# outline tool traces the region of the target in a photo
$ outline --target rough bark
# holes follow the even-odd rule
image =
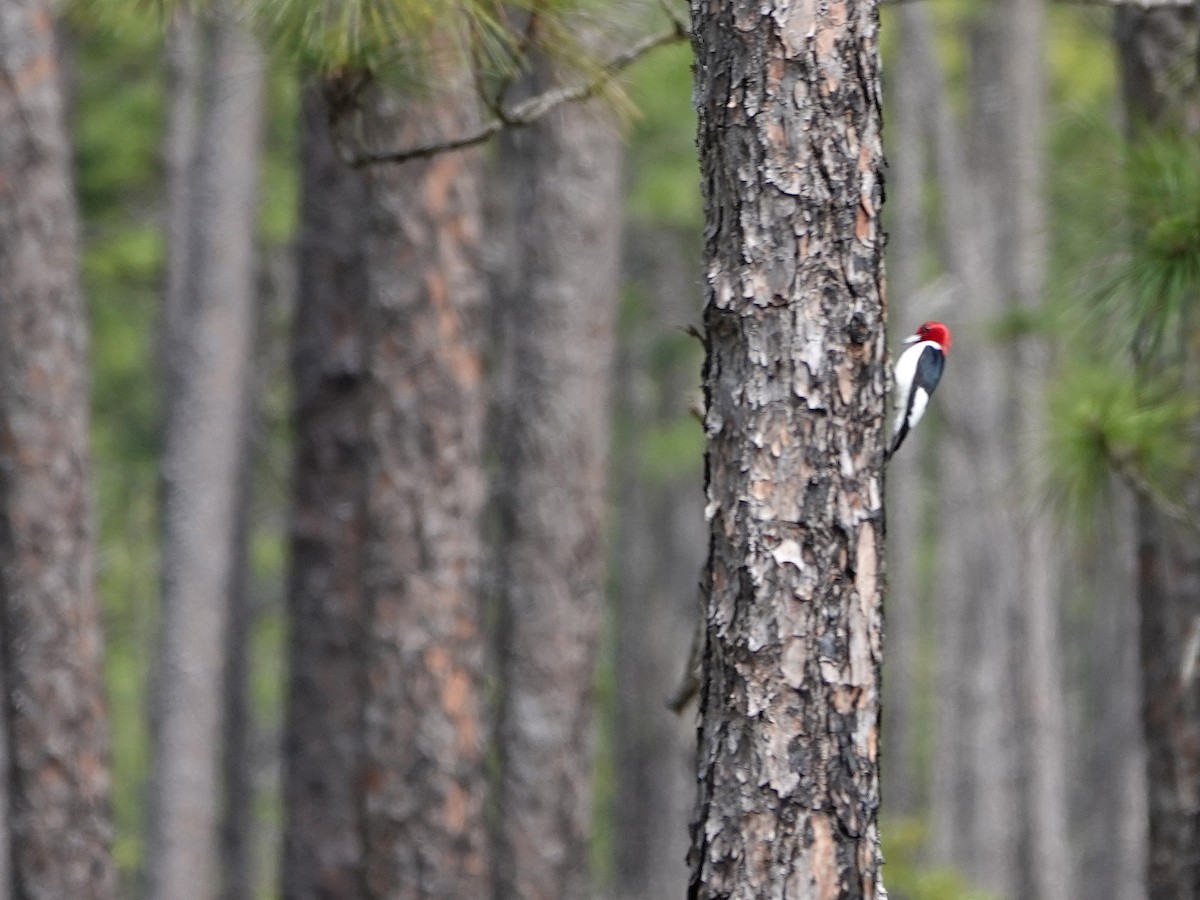
[[[563,106],[522,134],[520,158],[507,176],[516,180],[521,274],[509,307],[513,381],[504,406],[498,484],[500,593],[502,612],[500,663],[501,699],[497,738],[501,761],[498,842],[494,856],[497,898],[580,900],[588,895],[587,861],[593,760],[593,686],[602,606],[605,556],[603,534],[615,312],[619,282],[620,204],[620,141],[610,114],[599,104]],[[554,81],[551,66],[539,64],[535,89],[543,90]]]
[[[1137,512],[1140,637],[1149,832],[1146,877],[1147,896],[1152,900],[1198,895],[1200,891],[1200,690],[1196,687],[1197,656],[1200,651],[1200,547],[1194,534],[1171,520],[1145,499],[1139,499]],[[1120,10],[1116,19],[1127,118],[1132,129],[1176,129],[1190,134],[1200,129],[1200,93],[1196,87],[1196,50],[1200,14],[1194,6],[1182,9]],[[1194,477],[1184,486],[1182,500],[1193,510],[1200,509],[1200,478]],[[1193,348],[1184,364],[1194,386],[1196,363]]]
[[[186,286],[180,331],[187,343],[178,347],[176,392],[168,398],[164,443],[163,596],[152,727],[154,762],[149,791],[146,897],[150,900],[197,900],[213,897],[220,888],[217,831],[219,787],[223,657],[234,532],[235,505],[255,298],[254,257],[263,73],[258,51],[226,8],[215,10],[203,72],[202,105],[194,172]]]
[[[291,627],[288,701],[284,742],[284,802],[283,893],[288,900],[346,900],[366,896],[362,876],[362,842],[357,819],[357,767],[363,682],[360,665],[362,616],[363,476],[367,435],[364,343],[367,290],[365,251],[367,190],[363,176],[342,164],[330,140],[327,107],[317,88],[306,91],[302,109],[299,274],[291,360],[295,395],[295,451],[288,606]]]
[[[115,896],[107,730],[101,665],[102,651],[94,577],[94,532],[88,440],[88,326],[78,278],[78,226],[50,9],[27,0],[0,1],[0,662],[0,681],[4,684],[2,727],[8,844],[0,894],[30,900],[101,900]]]
[[[882,567],[882,426],[886,388],[882,275],[880,99],[876,4],[852,1],[834,4],[735,3],[717,7],[698,0],[692,5],[702,183],[705,202],[707,513],[710,523],[707,628],[699,742],[699,799],[692,830],[690,897],[876,897],[880,890],[878,740]]]
[[[908,440],[910,446],[888,462],[887,497],[890,512],[887,544],[888,578],[886,653],[884,668],[883,737],[884,758],[883,783],[887,814],[893,816],[916,814],[923,802],[925,781],[917,760],[918,708],[917,698],[922,687],[919,663],[922,626],[920,565],[928,521],[925,498],[931,486],[923,475],[927,430],[918,430]],[[923,320],[936,317],[920,297],[922,259],[926,253],[924,203],[926,160],[922,107],[926,102],[916,61],[912,35],[916,14],[912,4],[901,4],[895,13],[898,42],[889,100],[888,157],[888,207],[890,224],[887,246],[888,292],[893,338],[912,333]]]
[[[682,427],[695,428],[698,441],[701,427],[685,418],[696,394],[696,353],[679,353],[678,342],[693,342],[677,328],[697,320],[701,304],[695,276],[699,248],[694,235],[664,226],[634,224],[627,228],[624,255],[625,279],[640,298],[644,315],[624,326],[619,342],[616,382],[618,434],[626,434],[612,468],[620,527],[614,551],[619,562],[614,578],[616,714],[614,724],[615,781],[614,818],[615,894],[626,900],[653,900],[681,895],[687,883],[687,825],[694,793],[692,766],[695,731],[691,706],[679,716],[670,714],[662,704],[678,684],[697,623],[698,578],[704,558],[706,535],[699,481],[700,459],[662,471],[646,456],[646,435]]]
[[[483,500],[481,445],[484,405],[480,335],[483,290],[478,249],[480,212],[479,154],[467,150],[401,166],[381,165],[367,171],[369,225],[365,249],[369,277],[367,309],[366,487],[362,574],[365,624],[361,827],[367,897],[486,897],[490,890],[483,789],[485,782],[481,670],[485,651],[478,588],[481,545],[478,527]],[[438,78],[443,95],[414,99],[373,87],[362,99],[360,125],[374,146],[401,146],[423,138],[421,131],[454,134],[475,121],[471,88],[459,70],[446,70]]]

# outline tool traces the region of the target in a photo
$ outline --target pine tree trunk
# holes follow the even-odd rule
[[[365,897],[357,808],[357,770],[363,682],[361,662],[364,461],[367,441],[365,343],[367,284],[365,257],[367,189],[363,176],[343,165],[330,141],[328,108],[318,89],[307,90],[302,107],[299,273],[292,356],[295,391],[295,452],[288,603],[291,628],[288,701],[284,742],[284,808],[283,893],[288,900]]]
[[[204,900],[220,890],[217,843],[223,662],[235,519],[235,499],[241,453],[255,295],[254,260],[263,73],[258,52],[226,7],[215,10],[209,52],[204,64],[201,118],[198,129],[184,296],[181,328],[167,323],[166,336],[180,335],[175,384],[170,377],[164,444],[163,602],[152,728],[154,763],[149,796],[146,896],[150,900]]]
[[[481,344],[483,286],[479,256],[480,208],[480,157],[477,151],[461,151],[403,165],[373,166],[366,174],[369,190],[366,264],[369,278],[366,317],[366,490],[363,538],[364,678],[360,817],[367,897],[488,897],[490,874],[484,818],[485,751],[482,687],[484,644],[479,596],[480,538],[478,530],[483,501],[482,436],[484,405]],[[414,99],[372,88],[363,99],[361,129],[372,146],[401,146],[430,134],[459,134],[474,122],[473,93],[463,72],[443,70],[437,81],[447,96]]]
[[[103,697],[101,633],[94,581],[94,533],[88,438],[88,341],[86,316],[78,279],[78,224],[50,9],[31,0],[0,0],[0,662],[0,682],[4,688],[0,734],[6,745],[3,753],[8,851],[0,894],[28,900],[104,900],[115,896],[107,723]]]
[[[1146,766],[1149,830],[1146,880],[1148,900],[1200,896],[1200,693],[1196,683],[1200,653],[1200,546],[1194,533],[1171,521],[1144,498],[1137,500],[1138,560],[1138,598],[1143,699],[1142,714],[1147,755]],[[1195,8],[1144,10],[1122,7],[1117,15],[1117,43],[1120,52],[1127,118],[1136,138],[1137,129],[1176,129],[1193,134],[1200,130],[1200,95],[1195,88],[1196,48],[1200,24],[1200,12]],[[1200,510],[1200,477],[1194,475],[1180,498],[1193,510]],[[1188,344],[1192,357],[1184,363],[1193,374],[1196,366],[1193,336]]]
[[[498,737],[501,764],[496,897],[512,900],[581,900],[589,895],[587,855],[591,820],[594,715],[592,700],[602,603],[605,561],[603,531],[620,233],[620,140],[610,116],[597,104],[562,106],[519,137],[520,157],[506,175],[516,180],[520,278],[509,305],[513,381],[502,416],[503,440],[498,482],[500,594],[503,612],[500,658],[501,702]],[[538,90],[551,86],[550,66],[541,65]]]
[[[1139,563],[1138,582],[1143,688],[1143,723],[1146,737],[1149,834],[1146,881],[1148,900],[1169,900],[1200,895],[1200,819],[1197,815],[1198,745],[1196,735],[1200,718],[1200,699],[1194,682],[1200,632],[1200,556],[1194,534],[1166,520],[1148,501],[1138,502]],[[1193,509],[1200,508],[1200,492],[1193,488],[1187,497]]]
[[[882,613],[882,426],[886,389],[880,212],[882,200],[877,6],[854,0],[841,5],[733,4],[716,8],[697,0],[693,12],[702,184],[705,196],[707,509],[711,528],[697,812],[692,831],[690,898],[874,897],[880,894],[878,736]]]

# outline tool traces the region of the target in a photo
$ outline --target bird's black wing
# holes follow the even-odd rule
[[[927,346],[923,350],[917,362],[913,383],[914,388],[919,387],[931,396],[941,378],[945,365],[945,355],[937,346]],[[885,462],[898,450],[910,431],[909,421],[915,391],[910,391],[901,423],[884,455]]]
[[[914,385],[923,388],[927,394],[931,395],[939,382],[945,368],[945,354],[938,348],[934,346],[926,346],[917,362],[914,378]]]

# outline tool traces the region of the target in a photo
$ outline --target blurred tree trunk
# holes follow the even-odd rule
[[[1149,835],[1146,881],[1149,900],[1200,895],[1200,693],[1196,683],[1197,657],[1200,652],[1200,545],[1194,533],[1165,516],[1144,498],[1138,500],[1138,596],[1143,699],[1142,710],[1146,746]],[[1121,7],[1118,12],[1116,34],[1121,61],[1126,114],[1134,139],[1138,129],[1176,129],[1193,135],[1200,130],[1200,93],[1197,89],[1197,43],[1200,32],[1200,12],[1195,7],[1149,10]],[[1198,376],[1194,334],[1184,340],[1190,356],[1184,364],[1194,390]],[[1193,476],[1182,498],[1192,510],[1200,509],[1200,476]]]
[[[591,820],[596,652],[602,608],[605,557],[603,532],[621,215],[620,140],[609,113],[599,104],[572,105],[558,109],[514,139],[519,152],[505,175],[516,182],[518,276],[515,292],[506,296],[512,379],[502,405],[498,493],[501,699],[498,726],[500,759],[496,897],[577,900],[589,896],[587,854]],[[540,62],[533,79],[538,92],[554,85],[553,67]]]
[[[1135,498],[1117,483],[1109,513],[1084,552],[1080,570],[1083,591],[1090,600],[1089,620],[1081,625],[1077,653],[1082,656],[1084,696],[1088,709],[1083,725],[1091,736],[1085,743],[1088,752],[1078,763],[1085,777],[1079,779],[1078,829],[1082,837],[1079,896],[1094,900],[1138,900],[1145,897],[1146,786],[1139,706],[1141,694],[1138,667],[1138,613],[1131,597],[1136,596],[1135,557]]]
[[[943,393],[949,431],[943,443],[940,561],[939,695],[944,699],[938,734],[933,801],[936,856],[963,869],[974,882],[1005,897],[1068,897],[1072,890],[1066,802],[1065,709],[1057,624],[1059,563],[1050,526],[1027,487],[1041,482],[1036,460],[1048,364],[1028,337],[1021,346],[1004,346],[989,334],[1012,309],[1032,309],[1041,300],[1045,267],[1045,214],[1041,175],[1043,147],[1043,14],[1038,3],[1008,0],[990,5],[971,25],[969,155],[959,137],[930,45],[927,13],[910,13],[922,25],[922,59],[942,193],[945,255],[962,297],[954,312],[960,347],[971,346],[970,365],[954,370]]]
[[[939,698],[931,803],[934,859],[962,869],[971,879],[1005,896],[1012,896],[1016,860],[1015,701],[1008,681],[1011,627],[1018,579],[1010,561],[1016,558],[1014,527],[1007,515],[1010,420],[1005,402],[1003,349],[987,338],[988,326],[1001,311],[997,282],[987,251],[992,242],[984,176],[967,170],[965,145],[948,99],[932,44],[932,27],[927,8],[916,4],[909,13],[923,84],[942,205],[942,252],[960,298],[952,317],[959,347],[970,346],[970,365],[952,367],[939,391],[948,431],[939,445],[938,588],[936,693]]]
[[[1017,525],[1022,545],[1016,562],[1024,580],[1017,602],[1016,655],[1011,668],[1022,675],[1018,684],[1018,721],[1022,736],[1019,777],[1023,788],[1022,862],[1028,873],[1019,895],[1034,900],[1068,900],[1075,895],[1069,834],[1065,691],[1059,619],[1066,552],[1037,488],[1048,480],[1044,464],[1046,400],[1052,375],[1048,350],[1038,334],[1024,335],[1011,358],[1017,435],[1014,484],[1024,486],[1018,495]],[[997,251],[1003,261],[1001,275],[1008,304],[1030,316],[1041,310],[1045,293],[1048,249],[1047,194],[1044,175],[1046,148],[1046,9],[1043,0],[1007,0],[999,7],[1002,76],[1005,92],[1004,115],[995,122],[994,139],[1005,147],[1004,189]]]
[[[481,551],[479,524],[483,504],[482,437],[484,406],[481,345],[483,287],[479,251],[481,189],[479,152],[460,151],[402,165],[376,165],[365,173],[369,194],[365,256],[368,279],[366,311],[365,508],[362,534],[364,643],[363,697],[360,825],[367,896],[483,898],[491,892],[484,816],[485,754],[482,677],[485,650],[479,594]],[[475,121],[474,96],[466,73],[446,65],[439,73],[436,94],[416,100],[374,87],[362,94],[358,125],[372,146],[403,146],[428,136],[462,133]]]
[[[825,8],[774,3],[714,7],[698,0],[692,6],[702,186],[705,195],[707,510],[710,521],[707,626],[698,764],[699,798],[692,829],[690,898],[875,897],[880,892],[878,742],[882,609],[882,428],[886,387],[882,275],[880,96],[876,4],[866,1]]]
[[[615,582],[615,677],[616,683],[614,819],[615,894],[624,900],[656,900],[681,894],[687,882],[687,824],[693,801],[694,714],[690,705],[681,716],[670,714],[663,702],[677,686],[697,623],[698,581],[706,545],[699,452],[689,467],[672,455],[668,469],[653,457],[651,436],[692,428],[699,446],[702,431],[687,412],[695,397],[699,347],[679,326],[695,321],[699,312],[696,236],[665,225],[632,225],[624,242],[624,275],[638,301],[621,332],[616,373],[618,433],[629,437],[617,445],[613,472],[618,522]]]
[[[78,224],[50,9],[31,0],[0,0],[0,293],[0,580],[0,681],[4,685],[2,725],[6,824],[2,895],[31,900],[114,898],[117,882],[110,850],[112,835],[107,721],[103,699],[102,646],[94,581],[94,534],[88,439],[88,325],[78,279]]]
[[[886,615],[886,653],[884,667],[883,741],[885,765],[882,770],[886,814],[890,816],[917,815],[924,801],[924,781],[917,756],[918,696],[923,687],[920,676],[921,592],[920,561],[927,536],[926,496],[931,486],[923,474],[927,430],[918,430],[908,438],[909,448],[888,462],[887,489],[889,516],[887,550],[889,588]],[[900,4],[895,13],[898,46],[891,83],[889,130],[889,237],[887,245],[888,291],[893,338],[912,333],[920,323],[936,315],[920,303],[921,262],[926,250],[924,204],[926,160],[922,107],[926,103],[915,53],[913,33],[916,13],[912,4]]]
[[[257,50],[228,7],[218,6],[208,26],[208,49],[202,65],[202,104],[197,129],[186,253],[174,258],[186,260],[182,303],[163,329],[176,362],[169,378],[164,442],[163,595],[152,726],[154,766],[150,782],[147,839],[146,897],[150,900],[187,900],[213,897],[220,889],[217,831],[222,720],[222,679],[240,464],[254,314],[257,189],[262,117],[263,67]]]
[[[293,338],[292,369],[295,394],[295,451],[288,600],[290,624],[290,673],[284,743],[284,800],[283,895],[290,900],[365,897],[357,806],[357,781],[363,686],[361,662],[364,461],[367,443],[365,341],[367,274],[365,257],[367,192],[364,176],[342,164],[329,138],[329,108],[316,87],[304,93],[300,150],[302,190],[298,255],[299,274]]]

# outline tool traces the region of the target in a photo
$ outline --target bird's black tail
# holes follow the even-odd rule
[[[887,462],[894,455],[901,445],[909,432],[909,426],[906,417],[893,437],[890,446],[885,450],[884,457],[884,461]]]

